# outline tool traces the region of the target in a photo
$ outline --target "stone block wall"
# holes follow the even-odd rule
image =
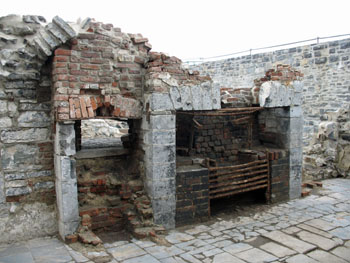
[[[198,168],[180,169],[184,167],[178,168],[176,174],[176,226],[178,226],[195,223],[201,220],[207,220],[209,216],[209,181],[208,170],[202,167]]]
[[[11,241],[32,238],[56,233],[58,228],[55,205],[56,200],[55,191],[54,154],[53,135],[54,130],[51,107],[51,70],[48,58],[54,49],[76,35],[75,31],[59,17],[55,17],[52,22],[44,26],[45,18],[38,16],[21,16],[12,15],[0,18],[0,135],[0,149],[1,153],[0,176],[0,230],[2,234],[0,242]]]
[[[322,121],[326,121],[333,112],[348,111],[350,103],[349,87],[350,69],[350,39],[344,39],[335,41],[280,50],[264,53],[227,59],[218,61],[208,62],[190,67],[194,70],[198,70],[203,74],[207,74],[212,78],[214,82],[222,87],[235,89],[254,88],[254,80],[265,76],[265,72],[270,69],[275,67],[279,64],[287,64],[291,66],[304,74],[302,96],[303,101],[302,106],[304,116],[303,127],[303,134],[304,156],[311,156],[317,159],[317,154],[314,150],[305,147],[321,144],[315,141],[319,129],[319,125]],[[319,177],[312,173],[312,169],[304,166],[304,175],[316,178],[323,178],[332,176],[332,173],[326,173]],[[319,157],[322,157],[323,153],[326,149],[321,149]],[[337,172],[335,176],[345,173]],[[334,167],[338,167],[335,163]]]

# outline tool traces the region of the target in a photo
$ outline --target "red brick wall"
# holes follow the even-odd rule
[[[53,79],[55,110],[56,120],[75,120],[93,118],[97,116],[114,117],[140,118],[141,114],[141,105],[139,101],[142,95],[142,77],[144,73],[144,68],[148,58],[148,52],[151,47],[147,39],[139,35],[126,34],[121,32],[119,28],[113,28],[111,24],[91,23],[88,32],[79,34],[77,38],[72,40],[69,47],[62,47],[56,50],[53,59]]]

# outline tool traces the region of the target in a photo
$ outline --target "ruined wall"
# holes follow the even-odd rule
[[[254,80],[265,76],[265,72],[279,64],[285,64],[290,65],[304,74],[303,82],[304,86],[303,91],[303,102],[302,106],[304,115],[303,135],[304,151],[304,157],[312,156],[312,161],[309,159],[304,159],[304,163],[310,165],[304,167],[304,175],[316,178],[323,178],[332,176],[332,172],[326,172],[320,175],[310,173],[313,169],[326,170],[321,168],[338,169],[335,161],[331,161],[332,165],[316,165],[316,161],[318,155],[315,149],[306,148],[307,145],[312,148],[314,144],[322,144],[316,139],[320,122],[329,120],[329,113],[340,111],[348,111],[350,103],[350,39],[329,42],[287,49],[247,56],[205,63],[190,67],[195,70],[199,70],[202,74],[209,74],[213,81],[223,87],[238,89],[239,88],[254,88]],[[338,172],[334,175],[345,174],[350,174],[348,169],[344,172]],[[324,147],[320,152],[320,158],[326,150]],[[342,152],[345,146],[341,146]]]
[[[19,240],[57,233],[57,224],[55,206],[54,174],[53,169],[53,143],[52,139],[53,125],[51,106],[51,70],[48,58],[54,49],[74,36],[75,32],[68,24],[58,17],[44,27],[41,23],[46,22],[44,18],[39,16],[18,16],[12,15],[0,18],[0,128],[1,132],[0,145],[1,150],[0,179],[0,229],[1,233],[0,242]]]

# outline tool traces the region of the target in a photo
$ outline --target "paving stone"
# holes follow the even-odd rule
[[[319,235],[314,234],[306,231],[302,231],[296,234],[296,235],[301,239],[312,244],[316,245],[320,248],[324,249],[325,250],[329,250],[337,246],[337,243],[332,240],[328,238],[323,237]]]
[[[273,242],[269,242],[259,247],[262,249],[280,258],[292,255],[298,253],[286,247],[280,245]]]
[[[26,245],[22,244],[16,244],[12,245],[6,245],[5,247],[1,248],[0,249],[0,256],[3,257],[11,255],[13,255],[21,253],[21,254],[25,253],[30,252],[30,251]]]
[[[233,255],[235,255],[237,253],[253,248],[251,245],[244,243],[237,243],[232,245],[231,245],[227,247],[223,248],[223,250]]]
[[[183,233],[177,232],[173,232],[171,233],[164,238],[170,243],[175,244],[177,244],[183,242],[185,242],[194,239],[194,237],[190,235]]]
[[[193,250],[199,247],[201,247],[206,245],[208,244],[204,241],[197,239],[195,239],[190,241],[177,244],[175,245],[181,249],[189,251],[189,250]]]
[[[221,248],[229,246],[235,243],[231,242],[233,241],[227,240],[222,240],[224,241],[220,241],[212,244],[213,245],[216,247]]]
[[[128,259],[128,260],[123,261],[123,263],[159,263],[161,262],[152,256],[150,255],[145,255],[143,256],[137,257]]]
[[[350,248],[348,247],[340,246],[342,247],[338,247],[332,250],[331,253],[345,260],[346,260],[350,261]]]
[[[69,253],[70,255],[76,262],[81,263],[81,262],[85,262],[89,261],[89,259],[82,255],[80,252],[72,250],[69,250]]]
[[[154,247],[145,248],[146,251],[153,256],[158,259],[168,258],[169,257],[177,255],[186,252],[181,249],[175,246],[168,247],[162,246],[152,246]]]
[[[332,238],[333,236],[326,232],[313,227],[305,224],[299,224],[298,227],[304,230],[306,230],[315,234],[317,234],[327,238]]]
[[[307,254],[307,256],[308,256],[318,261],[318,262],[325,263],[331,263],[329,262],[336,263],[344,263],[348,262],[330,253],[320,250],[316,250]]]
[[[313,220],[306,221],[305,224],[306,224],[319,229],[324,231],[328,231],[335,228],[337,226],[335,226],[329,222],[326,221],[321,219],[311,219]]]
[[[299,254],[294,256],[293,256],[285,260],[287,261],[284,262],[291,263],[318,263],[317,261],[303,254]]]
[[[134,257],[140,256],[146,254],[146,252],[139,247],[134,244],[126,244],[118,247],[112,248],[107,249],[107,250],[116,260],[120,261],[128,259]]]
[[[30,252],[20,252],[22,253],[13,254],[5,256],[2,256],[2,254],[0,254],[0,262],[3,263],[17,263],[22,262],[29,263],[33,263],[35,262]]]
[[[302,230],[301,229],[297,227],[293,226],[292,227],[288,227],[288,228],[282,230],[284,233],[289,234],[293,234],[298,232]]]
[[[345,246],[350,248],[350,241],[348,241],[344,243],[344,247]]]
[[[215,263],[243,263],[245,262],[241,260],[228,253],[224,252],[225,253],[219,254],[215,256],[214,257],[212,262]]]
[[[271,262],[279,259],[276,257],[262,250],[256,248],[252,248],[252,249],[237,253],[235,256],[240,258],[250,263],[269,262]]]
[[[157,245],[154,242],[145,240],[134,240],[133,243],[142,248],[146,248]]]
[[[167,258],[158,260],[163,263],[186,263],[185,261],[178,257],[171,257]]]
[[[60,247],[55,244],[51,244],[47,246],[42,246],[34,248],[31,249],[31,252],[35,261],[35,262],[42,263],[53,262],[51,263],[67,262],[72,260],[72,258],[62,243]]]
[[[343,228],[338,228],[331,231],[330,232],[332,235],[344,240],[350,240],[350,227],[347,227]]]
[[[115,241],[117,242],[109,243],[104,243],[104,247],[107,248],[116,247],[124,245],[130,243],[127,241]]]
[[[199,253],[203,253],[204,252],[215,248],[215,247],[211,245],[208,245],[201,247],[194,250],[188,252],[189,254],[194,255]]]
[[[180,257],[181,257],[185,260],[192,263],[201,263],[201,261],[197,259],[190,254],[188,253],[184,253],[186,254],[181,254]]]
[[[192,229],[190,229],[186,231],[185,232],[190,235],[196,235],[200,233],[205,232],[212,230],[210,227],[203,225],[199,225],[197,226]]]
[[[274,231],[264,234],[263,235],[263,236],[290,248],[300,253],[304,253],[316,248],[314,245],[305,242],[286,234],[280,231]]]
[[[203,252],[204,256],[206,257],[210,257],[214,255],[216,255],[220,253],[223,253],[224,251],[218,248],[217,248]]]

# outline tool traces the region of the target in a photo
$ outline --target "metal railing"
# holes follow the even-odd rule
[[[316,44],[319,44],[321,40],[336,38],[342,38],[346,36],[350,36],[350,34],[343,34],[341,35],[330,36],[324,37],[318,37],[311,39],[304,40],[298,41],[282,44],[264,47],[257,48],[253,48],[241,51],[228,54],[215,56],[207,57],[203,57],[188,59],[184,60],[183,63],[192,64],[194,64],[206,62],[223,58],[227,58],[226,59],[237,56],[237,55],[246,54],[252,55],[252,52],[255,51],[265,50],[279,48],[279,47],[292,46],[294,45],[303,43],[316,41],[315,45]]]

